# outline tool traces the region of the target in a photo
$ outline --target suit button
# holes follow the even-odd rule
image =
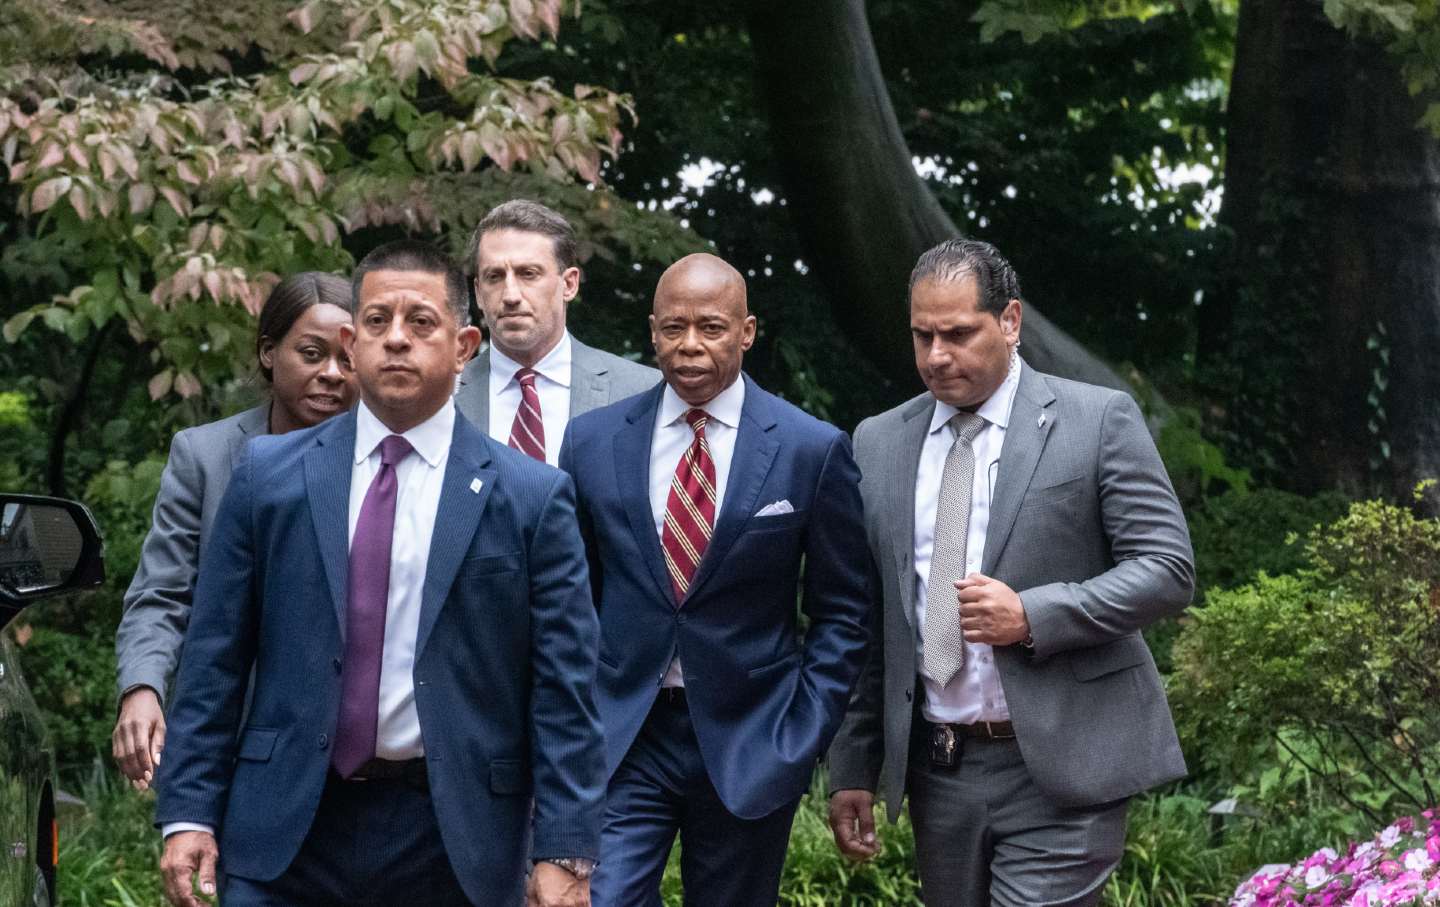
[[[329,740],[328,735],[322,733],[318,739],[318,745],[320,750],[324,750],[328,748]]]
[[[912,690],[908,688],[905,692],[905,697],[907,702],[910,702],[912,699]]]
[[[342,670],[342,660],[338,657],[332,658],[332,666],[335,673],[340,674]]]

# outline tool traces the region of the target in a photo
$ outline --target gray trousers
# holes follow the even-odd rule
[[[1106,882],[1123,853],[1126,829],[1127,800],[1084,808],[1064,808],[1051,804],[1033,783],[1015,741],[965,740],[959,764],[950,769],[931,766],[923,739],[912,744],[908,786],[909,809],[915,833],[917,859],[924,905],[931,907],[1090,907],[1099,903]]]

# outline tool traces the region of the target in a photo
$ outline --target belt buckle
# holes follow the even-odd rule
[[[958,741],[954,728],[947,724],[933,724],[931,728],[929,757],[932,765],[949,769],[955,767],[958,762]]]

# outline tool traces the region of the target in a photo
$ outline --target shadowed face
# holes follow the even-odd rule
[[[744,353],[754,342],[757,321],[748,312],[744,282],[738,272],[717,257],[702,254],[689,256],[669,268],[657,286],[650,323],[651,336],[660,368],[668,385],[690,406],[702,406],[732,384],[740,373]]]
[[[494,346],[521,365],[532,366],[547,354],[561,339],[566,327],[566,305],[578,292],[580,274],[578,267],[560,268],[554,252],[554,240],[543,234],[512,229],[500,229],[483,234],[478,245],[476,287],[477,298]]]
[[[259,356],[262,365],[271,371],[272,432],[313,426],[353,405],[357,390],[354,375],[341,343],[341,327],[351,323],[350,313],[334,304],[318,303],[305,310],[284,335],[276,340],[265,338],[261,345]]]
[[[455,379],[479,344],[479,330],[471,325],[460,329],[447,302],[445,274],[417,271],[380,270],[367,273],[363,278],[353,325],[341,329],[358,378],[363,402],[394,432],[402,432],[421,423],[438,411],[453,392]]]
[[[936,398],[959,409],[972,410],[985,402],[999,387],[1008,373],[1011,349],[1019,338],[1022,316],[1021,301],[1011,299],[999,316],[981,310],[978,285],[972,276],[966,275],[957,280],[925,279],[916,284],[911,293],[911,328],[917,368],[922,379]]]

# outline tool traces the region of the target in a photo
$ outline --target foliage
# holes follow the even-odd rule
[[[246,20],[287,21],[290,34],[253,46],[235,44],[235,3],[205,2],[194,16],[175,17],[156,4],[90,3],[83,8],[112,18],[75,14],[48,18],[23,61],[0,68],[0,151],[20,219],[0,265],[10,279],[43,299],[8,315],[4,336],[11,342],[35,322],[78,343],[115,318],[152,360],[151,396],[192,396],[249,366],[251,318],[279,275],[306,268],[341,270],[353,261],[343,236],[370,227],[436,232],[473,223],[478,205],[536,185],[533,180],[598,182],[603,158],[617,154],[629,99],[583,83],[563,91],[547,78],[513,79],[470,68],[473,57],[492,65],[512,38],[553,39],[558,33],[563,0],[407,3],[384,0],[316,0],[298,8],[279,0],[240,4]],[[664,219],[638,217],[608,191],[597,189],[567,196],[573,209],[617,212],[588,220],[591,233],[649,255],[645,233],[694,244]],[[12,36],[38,20],[31,0],[22,0],[0,16]],[[94,20],[115,23],[129,43],[94,42]],[[118,71],[80,64],[74,53],[96,53]],[[532,181],[497,180],[496,170],[528,174]],[[139,51],[150,65],[138,68],[127,51]]]
[[[1369,840],[1350,843],[1342,854],[1326,846],[1293,866],[1264,867],[1239,886],[1231,903],[1235,907],[1281,907],[1285,905],[1322,904],[1338,907],[1383,907],[1435,902],[1440,896],[1440,823],[1433,810],[1424,811],[1418,816],[1403,816]]]
[[[1241,498],[1248,496],[1252,479],[1248,470],[1231,466],[1225,461],[1224,452],[1202,434],[1200,413],[1193,408],[1181,407],[1171,412],[1159,431],[1156,444],[1181,501],[1207,500],[1216,482],[1223,483],[1228,493]]]
[[[1353,35],[1385,46],[1397,61],[1410,94],[1434,99],[1440,90],[1440,4],[1433,0],[1306,0],[1322,3],[1325,14],[1333,24]],[[1197,15],[1215,10],[1233,11],[1239,0],[1172,0],[1163,3],[1150,0],[1090,0],[1078,3],[1067,0],[983,0],[974,16],[984,40],[994,40],[1007,33],[1016,32],[1028,43],[1098,20],[1134,17],[1144,19],[1177,8]],[[1440,137],[1440,101],[1431,100],[1420,123]]]
[[[1306,565],[1305,547],[1298,541],[1317,526],[1334,521],[1344,513],[1349,503],[1337,492],[1325,492],[1309,497],[1273,488],[1259,488],[1246,494],[1235,490],[1200,500],[1186,509],[1196,564],[1196,587],[1204,597],[1212,590],[1222,590],[1252,582],[1262,572],[1273,576],[1296,571]]]
[[[1306,567],[1277,577],[1262,573],[1252,584],[1210,594],[1206,608],[1195,610],[1175,647],[1171,697],[1184,734],[1200,746],[1201,763],[1222,777],[1253,784],[1286,763],[1297,764],[1360,815],[1379,825],[1378,816],[1395,809],[1426,807],[1440,781],[1440,721],[1433,707],[1440,690],[1440,620],[1440,520],[1417,517],[1409,508],[1378,501],[1354,503],[1342,518],[1310,532],[1304,547]]]
[[[71,907],[161,907],[166,903],[158,867],[162,841],[153,824],[154,793],[138,793],[128,788],[105,759],[104,763],[96,761],[82,774],[75,777],[83,807],[79,809],[61,807],[60,816],[60,852],[58,868],[60,902]]]

